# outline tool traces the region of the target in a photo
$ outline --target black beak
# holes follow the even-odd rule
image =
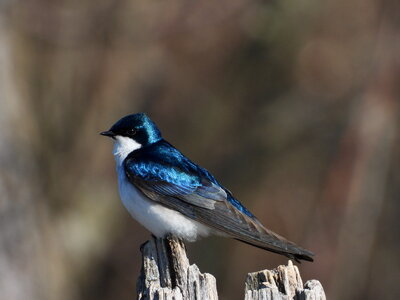
[[[115,137],[115,133],[109,130],[110,131],[104,131],[99,134],[101,135],[113,138]]]

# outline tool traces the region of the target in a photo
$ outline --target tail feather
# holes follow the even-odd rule
[[[297,253],[291,252],[289,252],[285,250],[277,250],[279,249],[269,247],[268,244],[261,245],[261,244],[242,239],[236,238],[235,239],[239,241],[240,241],[249,245],[255,246],[255,247],[285,256],[296,261],[296,262],[301,263],[301,260],[312,262],[314,261],[313,257],[314,253],[296,246]]]
[[[272,252],[283,255],[298,262],[302,260],[313,262],[314,253],[303,248],[288,240],[263,226],[261,222],[255,217],[251,217],[239,211],[225,202],[225,208],[220,210],[225,214],[220,214],[219,219],[213,222],[213,227],[222,231],[229,236],[235,239],[250,245]],[[220,224],[224,226],[217,226],[219,220],[223,220]],[[210,220],[213,216],[209,215],[206,219]],[[217,205],[217,212],[219,207],[223,205]]]
[[[257,234],[248,235],[242,236],[238,236],[234,237],[235,239],[250,245],[269,251],[279,254],[283,255],[300,263],[300,260],[303,260],[313,262],[314,253],[301,247],[279,235],[272,231],[267,229],[255,218],[246,218],[248,223],[251,224],[250,228],[253,233],[256,232]]]

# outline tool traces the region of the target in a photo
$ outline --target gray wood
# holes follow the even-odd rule
[[[218,296],[216,286],[216,279],[210,274],[206,273],[202,274],[196,265],[190,265],[186,253],[184,243],[180,240],[174,237],[169,237],[164,239],[153,238],[141,246],[142,257],[142,269],[137,284],[137,292],[139,300],[150,300],[154,299],[161,300],[176,300],[180,299],[197,300],[217,300]]]
[[[304,286],[297,266],[294,266],[289,259],[288,265],[284,266],[282,265],[273,270],[265,270],[248,274],[245,283],[245,300],[316,300],[327,300],[322,286],[318,280],[308,280]]]
[[[142,268],[137,284],[138,300],[217,300],[218,297],[215,278],[210,274],[206,273],[202,274],[196,265],[190,265],[187,257],[184,243],[176,237],[167,237],[165,240],[154,237],[141,246],[142,258]],[[326,300],[325,294],[322,286],[318,280],[309,280],[304,285],[297,267],[289,259],[288,266],[279,266],[273,270],[265,270],[248,274],[245,283],[245,300]]]

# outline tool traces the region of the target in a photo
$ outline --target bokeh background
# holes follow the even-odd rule
[[[301,263],[302,278],[321,280],[329,299],[400,299],[400,153],[399,149],[400,45],[400,9],[398,0],[346,0],[252,1],[248,0],[200,1],[134,1],[126,0],[34,1],[0,0],[0,298],[10,300],[135,299],[135,285],[141,262],[139,247],[150,235],[123,208],[118,196],[111,141],[97,135],[122,116],[134,112],[147,112],[159,126],[167,139],[195,161],[206,167],[270,228],[316,253],[315,263]],[[242,299],[245,274],[288,262],[285,258],[228,239],[208,238],[187,246],[191,261],[216,276],[221,299]]]

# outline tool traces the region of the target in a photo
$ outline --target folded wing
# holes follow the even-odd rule
[[[179,165],[164,164],[155,160],[141,160],[140,163],[128,157],[124,164],[127,178],[149,198],[181,213],[188,217],[206,225],[231,237],[263,249],[284,255],[297,261],[302,260],[312,261],[313,253],[298,246],[266,228],[233,197],[230,192],[219,185],[207,171],[190,162],[185,165],[180,160]]]

